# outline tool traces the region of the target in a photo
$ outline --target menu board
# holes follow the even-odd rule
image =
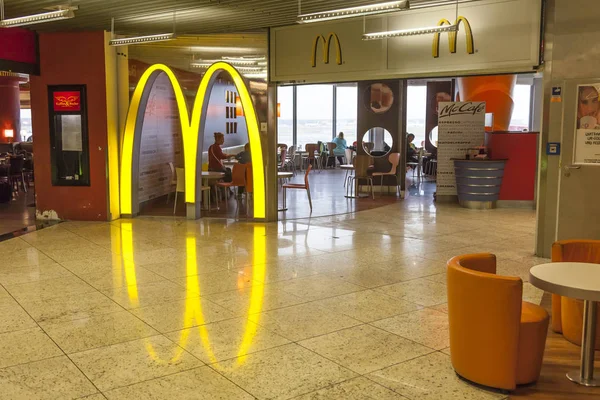
[[[486,102],[440,102],[438,116],[438,159],[437,182],[437,195],[456,196],[457,192],[453,158],[464,159],[468,149],[484,145],[485,136],[485,124]]]
[[[578,90],[577,113],[577,121],[573,164],[600,164],[600,103],[599,99],[600,85],[593,84],[587,85],[579,85]]]

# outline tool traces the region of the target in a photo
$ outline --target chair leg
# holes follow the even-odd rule
[[[167,199],[166,204],[168,204],[170,200],[171,193],[170,190],[167,196]]]
[[[178,192],[176,189],[175,194],[175,200],[174,204],[173,215],[177,214],[176,213],[177,202],[178,196]]]
[[[286,207],[286,189],[284,186],[283,191],[283,208],[285,211]]]
[[[373,200],[374,200],[374,189],[373,180],[372,176],[369,180],[371,189],[371,192]]]
[[[311,189],[307,188],[307,192],[309,203],[310,209],[312,213],[312,202],[311,197],[310,190]]]
[[[207,211],[210,211],[211,207],[211,190],[209,186],[208,193],[208,199],[207,204],[208,202],[208,207]]]

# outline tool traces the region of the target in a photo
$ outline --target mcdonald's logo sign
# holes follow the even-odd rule
[[[458,28],[461,24],[464,26],[466,35],[467,51],[468,54],[475,54],[474,43],[474,39],[472,30],[469,22],[464,16],[459,16],[455,22]],[[449,49],[452,54],[456,53],[457,47],[458,31],[453,32],[449,32]],[[432,52],[434,58],[439,58],[440,41],[440,37],[441,33],[435,33],[433,41]],[[446,19],[441,19],[436,26],[453,25]]]
[[[317,63],[317,56],[318,46],[321,41],[323,44],[323,64],[329,64],[331,42],[335,40],[336,50],[336,59],[337,65],[341,65],[343,63],[342,54],[342,50],[339,38],[336,33],[330,33],[326,38],[322,35],[317,35],[313,42],[312,53],[312,67],[315,68]]]
[[[121,150],[120,191],[120,213],[126,215],[135,215],[139,206],[137,199],[140,142],[144,115],[153,83],[161,72],[168,76],[174,92],[182,131],[185,174],[185,203],[195,203],[201,189],[201,164],[198,159],[203,147],[203,135],[208,106],[208,102],[212,87],[222,71],[228,72],[233,80],[239,94],[247,125],[251,153],[254,193],[254,219],[265,219],[265,181],[263,155],[258,121],[250,93],[242,77],[234,67],[224,62],[217,62],[209,67],[201,80],[193,105],[191,115],[188,113],[188,109],[183,91],[173,71],[165,65],[159,64],[152,65],[143,73],[132,95],[126,121]]]

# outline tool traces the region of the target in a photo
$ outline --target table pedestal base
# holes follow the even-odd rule
[[[572,381],[578,384],[590,387],[596,387],[600,386],[600,380],[594,377],[595,338],[596,336],[597,312],[597,302],[586,300],[584,304],[583,327],[581,353],[581,370],[567,373],[567,378]]]

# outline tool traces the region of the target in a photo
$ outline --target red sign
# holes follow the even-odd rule
[[[81,111],[81,93],[78,91],[62,91],[53,93],[54,103],[54,111],[64,112],[65,111]]]

